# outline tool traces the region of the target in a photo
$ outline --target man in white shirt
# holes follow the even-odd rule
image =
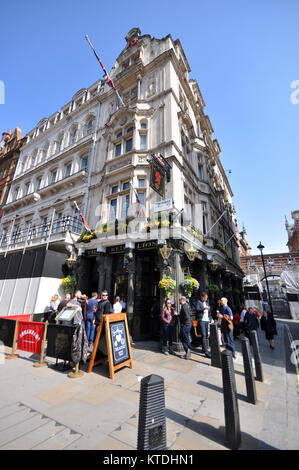
[[[204,353],[206,357],[211,358],[208,348],[208,338],[210,319],[210,308],[208,300],[208,296],[206,292],[203,292],[201,296],[201,300],[198,300],[196,308],[197,314],[197,319],[200,323],[202,338],[202,348]]]

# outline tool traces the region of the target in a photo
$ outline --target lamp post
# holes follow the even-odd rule
[[[264,274],[266,282],[267,291],[269,302],[271,313],[273,318],[273,312],[271,299],[269,289],[268,283],[265,266],[263,254],[263,251],[261,251],[265,248],[261,243],[256,247],[260,250],[261,254],[261,257],[263,266]]]

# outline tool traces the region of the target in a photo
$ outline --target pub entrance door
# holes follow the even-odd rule
[[[158,258],[156,249],[152,249],[148,250],[136,251],[136,266],[135,289],[135,300],[133,322],[133,340],[159,340],[160,336],[160,329],[161,323],[160,318],[161,314],[160,309],[160,291],[158,286],[160,279],[160,272],[158,266]]]

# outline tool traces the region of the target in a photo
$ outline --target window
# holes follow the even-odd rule
[[[93,125],[93,119],[89,119],[89,120],[86,125],[86,135],[90,135],[92,133]]]
[[[111,190],[111,194],[114,194],[118,192],[118,186],[112,186]]]
[[[122,190],[124,190],[122,191],[130,189],[130,182],[124,182],[122,186]]]
[[[146,150],[147,148],[147,134],[140,134],[140,150]]]
[[[121,131],[117,133],[116,137],[117,139],[121,137],[122,137],[122,131]]]
[[[133,127],[129,127],[126,132],[128,134],[132,133],[133,131]]]
[[[147,123],[143,123],[145,122],[141,123],[141,126],[140,124],[141,129],[147,129]]]
[[[88,155],[86,155],[81,158],[81,163],[80,167],[81,171],[83,169],[87,169],[88,163]]]
[[[132,149],[133,140],[131,137],[129,140],[128,138],[125,142],[125,151],[126,153],[131,151]]]
[[[145,179],[143,178],[139,178],[138,181],[138,187],[141,188],[145,188]]]
[[[203,232],[204,236],[207,233],[208,229],[208,219],[207,208],[207,204],[206,202],[202,202],[202,214]]]
[[[71,145],[75,143],[76,139],[77,129],[74,129],[71,131],[70,142]]]
[[[144,206],[145,206],[145,193],[143,192],[137,191],[138,198],[140,202],[141,205]]]
[[[116,157],[120,156],[122,152],[121,151],[121,143],[119,143],[115,145],[114,150],[114,156]]]
[[[46,236],[48,227],[47,224],[47,217],[44,217],[41,225],[40,232],[40,236],[42,237]]]
[[[117,207],[117,199],[112,199],[110,202],[110,208],[109,219],[110,221],[114,221],[116,219]]]
[[[68,162],[65,166],[65,177],[67,177],[71,175],[72,165],[71,161],[69,164]]]
[[[35,191],[39,191],[41,187],[42,178],[40,177],[39,177],[36,182]]]
[[[20,189],[18,186],[15,190],[13,200],[17,200],[19,197]]]
[[[128,214],[129,203],[129,199],[130,197],[128,193],[127,195],[123,196],[122,195],[121,202],[121,218],[123,219],[127,218]]]
[[[27,183],[25,186],[24,196],[28,195],[30,191],[30,183]]]
[[[52,184],[56,182],[57,178],[57,169],[56,169],[52,171],[50,175],[50,184]]]
[[[61,137],[56,143],[56,153],[59,153],[60,152],[62,148],[62,144],[63,138]]]

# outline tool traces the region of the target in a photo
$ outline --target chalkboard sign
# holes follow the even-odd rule
[[[107,360],[109,363],[110,379],[114,379],[115,371],[127,365],[133,368],[133,363],[132,356],[126,313],[120,313],[118,314],[110,314],[102,315],[101,321],[97,330],[93,351],[90,360],[87,372],[89,373],[92,371],[93,367]],[[100,339],[102,342],[106,339],[107,349],[107,356],[96,361],[96,355],[98,351]],[[104,331],[104,335],[100,334]]]
[[[109,324],[110,330],[111,341],[113,357],[113,362],[115,366],[129,359],[128,343],[128,339],[126,335],[125,323],[123,320],[118,322],[114,322]]]
[[[47,331],[47,356],[68,361],[71,361],[71,352],[72,340],[73,336],[76,326],[71,325],[49,324]]]

